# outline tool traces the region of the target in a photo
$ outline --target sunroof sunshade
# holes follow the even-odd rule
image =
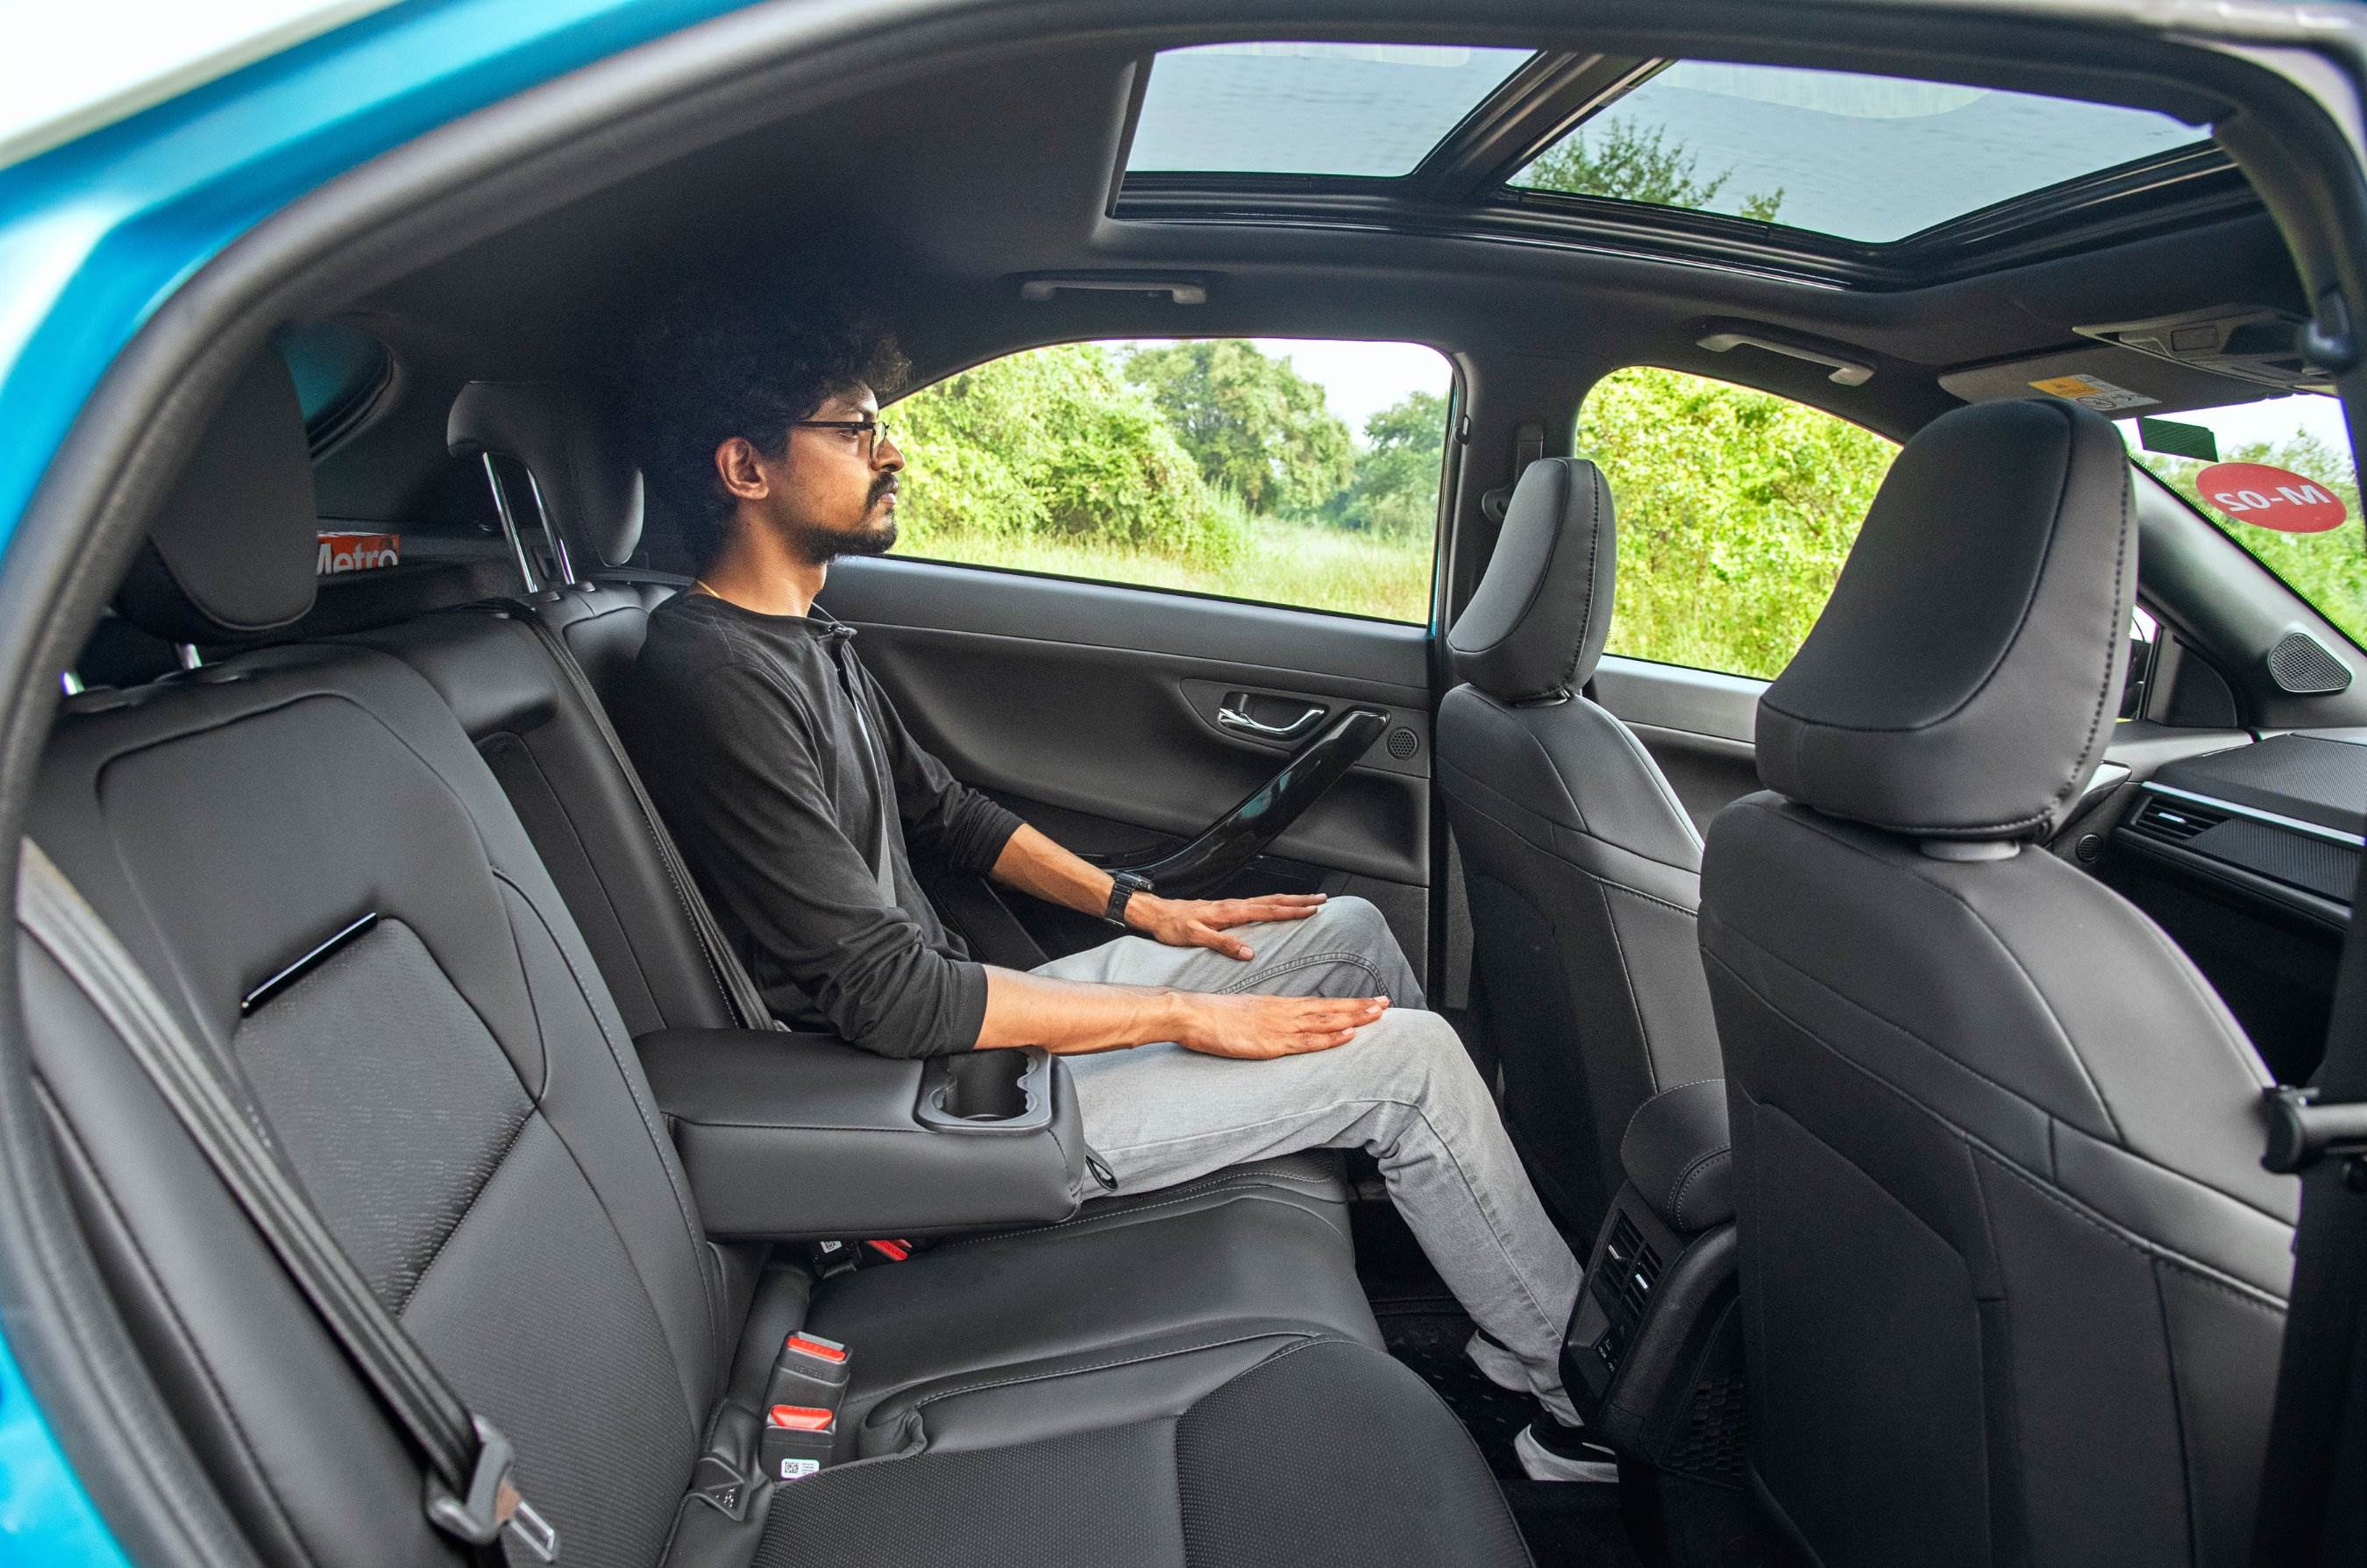
[[[1862,243],[1888,243],[2026,193],[2207,140],[2207,132],[2157,113],[2002,91],[1828,72],[1685,62],[1674,64],[1580,125],[1512,178],[1510,184],[1756,218]]]
[[[1127,173],[1292,174],[1384,177],[1406,175],[1482,99],[1529,58],[1529,51],[1407,45],[1263,42],[1198,47],[1161,52],[1154,60],[1127,164]]]

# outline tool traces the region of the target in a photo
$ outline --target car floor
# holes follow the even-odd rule
[[[1367,1162],[1356,1160],[1358,1201],[1351,1207],[1360,1276],[1390,1353],[1414,1370],[1439,1393],[1469,1431],[1503,1488],[1538,1568],[1644,1568],[1626,1526],[1618,1487],[1603,1484],[1537,1482],[1525,1479],[1511,1445],[1537,1408],[1530,1399],[1499,1389],[1481,1375],[1462,1351],[1474,1328],[1383,1193]]]

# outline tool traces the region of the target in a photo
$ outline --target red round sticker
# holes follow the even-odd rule
[[[2345,521],[2348,510],[2329,486],[2301,474],[2268,465],[2244,462],[2224,462],[2204,468],[2195,479],[2196,491],[2206,503],[2237,521],[2288,533],[2316,533],[2334,529]]]

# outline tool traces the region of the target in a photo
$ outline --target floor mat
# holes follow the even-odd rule
[[[1387,1350],[1420,1374],[1447,1403],[1481,1448],[1492,1470],[1502,1481],[1525,1479],[1512,1449],[1512,1440],[1538,1408],[1532,1398],[1500,1389],[1484,1377],[1463,1352],[1474,1326],[1449,1297],[1374,1304]]]

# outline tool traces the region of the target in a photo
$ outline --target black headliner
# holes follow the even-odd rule
[[[1942,370],[2078,344],[2074,327],[2235,301],[2299,309],[2302,291],[2275,228],[2258,213],[2057,260],[1922,288],[1868,292],[1680,261],[1504,240],[1328,226],[1126,221],[1108,216],[1142,40],[1127,39],[1038,50],[882,89],[734,136],[508,230],[377,291],[353,317],[391,341],[412,377],[407,403],[446,397],[466,376],[612,372],[615,350],[656,289],[719,252],[776,263],[783,274],[856,281],[875,296],[926,381],[1022,345],[1098,337],[1256,335],[1420,340],[1479,365],[1517,357],[1561,362],[1552,378],[1583,384],[1617,365],[1649,362],[1747,382],[1813,401],[1898,438],[1956,402],[1935,383]],[[1863,388],[1834,386],[1818,367],[1747,350],[1719,355],[1694,346],[1709,321],[1737,317],[1854,346],[1877,370]],[[1064,294],[1045,304],[1019,299],[1021,274],[1118,271],[1205,279],[1208,302],[1193,308],[1138,296]],[[353,457],[385,463],[398,431],[381,426]],[[417,439],[425,418],[389,420]],[[2171,106],[2193,118],[2207,107],[2191,97]]]

